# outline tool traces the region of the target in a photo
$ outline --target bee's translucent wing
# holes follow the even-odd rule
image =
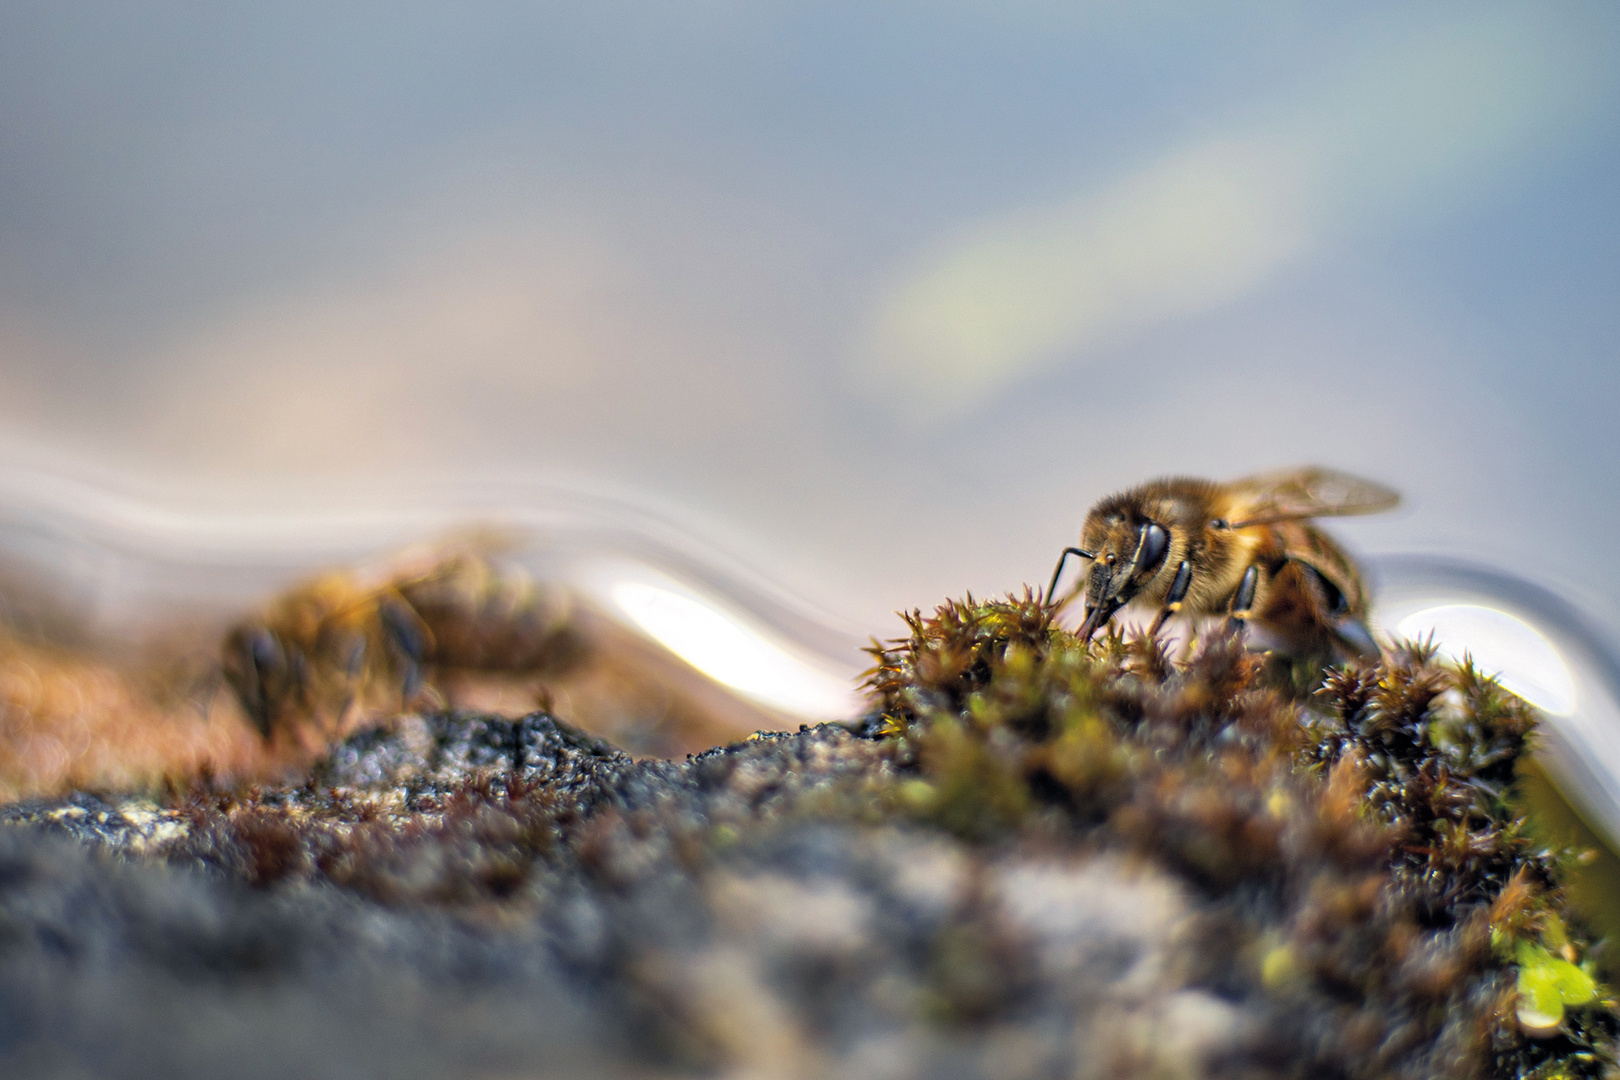
[[[1322,467],[1306,467],[1291,471],[1245,478],[1228,485],[1241,501],[1242,510],[1231,523],[1233,528],[1328,516],[1342,516],[1375,513],[1392,508],[1399,502],[1399,494],[1385,485]]]

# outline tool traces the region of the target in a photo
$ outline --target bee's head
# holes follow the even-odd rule
[[[1080,632],[1083,639],[1088,639],[1157,576],[1165,564],[1170,545],[1170,533],[1166,526],[1129,506],[1111,507],[1104,504],[1089,516],[1082,534],[1083,547],[1092,556],[1085,580],[1086,618]]]

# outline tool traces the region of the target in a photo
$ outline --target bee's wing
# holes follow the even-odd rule
[[[1366,514],[1390,509],[1399,502],[1399,493],[1378,483],[1322,467],[1307,467],[1291,471],[1245,478],[1228,485],[1239,505],[1231,525],[1235,528],[1318,517]]]

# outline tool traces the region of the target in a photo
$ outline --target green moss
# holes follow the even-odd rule
[[[1515,961],[1518,966],[1516,985],[1518,996],[1517,1015],[1521,1023],[1534,1030],[1554,1030],[1562,1020],[1567,1007],[1590,1004],[1597,998],[1597,984],[1588,972],[1537,944],[1521,939],[1515,945]]]

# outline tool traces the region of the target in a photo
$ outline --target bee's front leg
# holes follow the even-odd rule
[[[1163,606],[1151,625],[1148,633],[1150,638],[1156,636],[1168,618],[1178,613],[1192,580],[1192,572],[1190,562],[1184,560],[1179,565]]]
[[[1062,553],[1052,576],[1051,582],[1045,594],[1045,604],[1052,607],[1055,603],[1055,596],[1057,585],[1063,571],[1067,559],[1071,554],[1087,560],[1095,558],[1095,554],[1076,547],[1066,547]]]

